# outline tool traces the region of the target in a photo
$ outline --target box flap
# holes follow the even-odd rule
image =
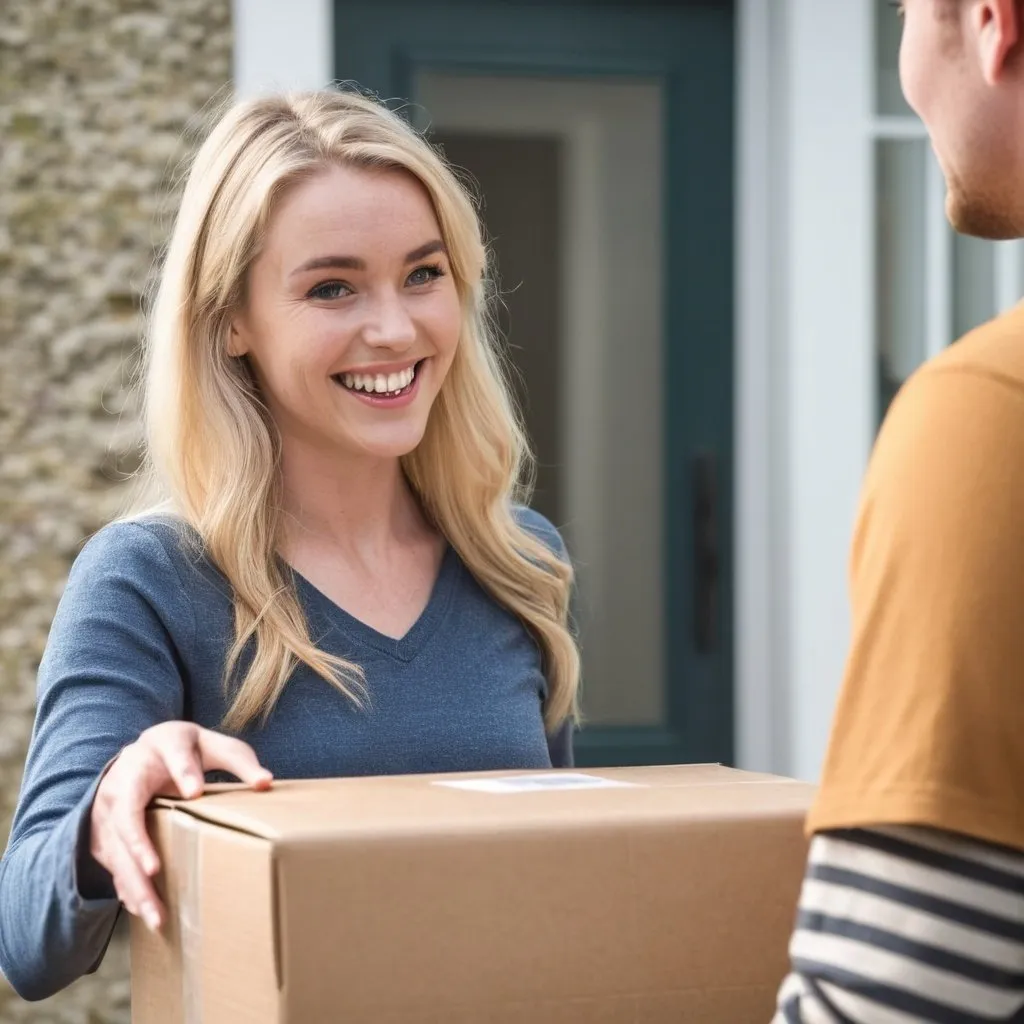
[[[204,821],[273,841],[288,844],[407,834],[454,834],[487,830],[527,831],[557,824],[561,827],[594,827],[611,820],[649,822],[685,814],[706,819],[782,815],[807,807],[809,785],[775,776],[743,772],[716,765],[689,765],[540,772],[517,771],[313,780],[279,780],[269,792],[257,793],[239,785],[217,785],[196,801],[158,798],[157,806],[170,806]],[[502,784],[497,791],[460,788],[460,784],[477,781]],[[593,785],[598,779],[615,785]],[[522,787],[507,784],[521,779]]]

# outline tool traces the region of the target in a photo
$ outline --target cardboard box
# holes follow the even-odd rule
[[[133,1021],[139,1024],[614,1024],[768,1024],[787,963],[787,949],[807,850],[801,828],[813,789],[803,783],[712,766],[680,766],[567,772],[507,773],[280,782],[263,795],[226,786],[192,803],[161,801],[151,812],[151,826],[165,865],[158,884],[169,905],[169,923],[158,937],[132,923]]]

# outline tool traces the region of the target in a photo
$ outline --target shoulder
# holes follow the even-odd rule
[[[893,404],[893,410],[898,420],[900,411],[907,406],[917,410],[930,407],[933,412],[941,412],[946,403],[969,405],[985,404],[993,396],[1008,408],[1024,397],[1024,302],[1020,306],[980,326],[927,362],[913,374],[901,390]]]
[[[178,563],[188,558],[188,542],[187,527],[171,518],[153,516],[115,521],[101,528],[86,541],[73,565],[72,575],[114,575],[144,578],[178,571]]]
[[[1024,382],[998,375],[993,364],[940,358],[912,377],[897,397],[880,433],[864,479],[850,566],[854,601],[884,602],[887,608],[905,599],[907,614],[924,629],[927,622],[945,621],[958,635],[969,620],[981,628],[977,615],[988,616],[994,607],[1015,608],[1024,600],[1024,536],[1019,511],[1024,502]]]
[[[197,618],[211,608],[209,602],[197,601],[198,591],[186,575],[187,556],[177,540],[173,526],[141,519],[114,522],[97,531],[83,546],[71,568],[52,621],[46,652],[39,679],[40,693],[79,667],[94,666],[101,675],[112,664],[120,664],[119,659],[132,658],[140,665],[157,649],[164,649],[168,639],[181,650],[187,649],[195,637]],[[196,611],[200,603],[206,611]]]
[[[140,599],[156,607],[192,614],[191,608],[208,600],[221,601],[226,591],[222,581],[203,556],[198,536],[181,520],[168,516],[141,516],[113,522],[100,529],[84,544],[70,570],[65,596],[66,600],[134,602]]]
[[[982,375],[1013,389],[1024,390],[1024,302],[1013,309],[977,327],[926,364],[920,375],[926,377],[935,371]]]
[[[875,456],[904,451],[907,445],[935,450],[952,443],[955,453],[982,440],[992,443],[996,451],[1013,451],[999,432],[1006,428],[1019,429],[1024,422],[1024,312],[1014,311],[977,329],[926,363],[913,374],[896,396],[879,435]]]
[[[567,548],[559,531],[545,516],[525,505],[514,505],[512,510],[514,519],[518,525],[547,547],[554,554],[563,561],[569,561]]]
[[[962,351],[954,347],[913,375],[897,396],[879,434],[865,480],[864,499],[898,515],[894,527],[910,516],[914,521],[960,527],[973,524],[989,527],[984,532],[991,533],[991,501],[1008,509],[1024,498],[1024,331],[1016,340],[1021,355],[1002,345],[1003,333],[983,333],[964,340]]]

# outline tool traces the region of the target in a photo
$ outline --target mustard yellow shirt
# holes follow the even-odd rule
[[[808,820],[808,831],[898,823],[932,826],[1024,850],[1024,307],[1020,307],[972,333],[916,373],[897,396],[880,434],[865,480],[851,557],[852,642],[818,796]]]

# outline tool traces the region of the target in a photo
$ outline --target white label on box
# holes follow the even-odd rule
[[[618,781],[580,773],[555,772],[497,778],[445,781],[435,781],[433,785],[490,793],[515,793],[573,789],[638,788],[638,784]]]

